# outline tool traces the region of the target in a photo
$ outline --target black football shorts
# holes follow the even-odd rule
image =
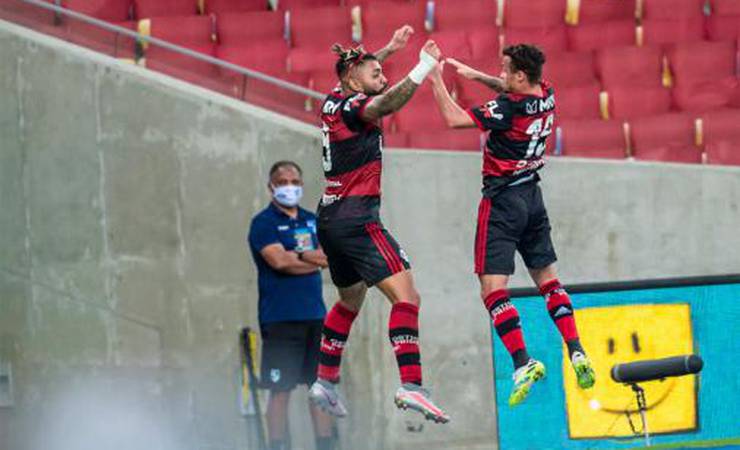
[[[475,258],[475,274],[493,274],[510,275],[514,273],[515,263],[514,264],[515,251],[519,251],[528,269],[540,269],[548,266],[557,260],[550,234],[551,228],[539,185],[536,181],[505,188],[491,198],[483,197],[479,206],[477,227],[474,252]]]

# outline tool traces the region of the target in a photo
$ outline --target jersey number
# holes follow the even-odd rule
[[[323,122],[321,132],[322,130],[322,141],[323,153],[322,160],[323,168],[325,172],[330,172],[332,168],[331,152],[330,147],[329,128],[327,124]]]
[[[543,129],[543,118],[535,119],[526,131],[526,134],[532,136],[524,159],[532,158],[534,156],[541,157],[545,150],[546,146],[546,138],[551,134],[554,121],[554,115],[552,114],[547,116]]]

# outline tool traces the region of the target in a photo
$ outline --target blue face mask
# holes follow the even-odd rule
[[[302,186],[288,185],[273,187],[273,197],[277,203],[283,206],[292,208],[298,205],[303,195]]]

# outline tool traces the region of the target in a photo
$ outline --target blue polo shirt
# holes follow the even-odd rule
[[[286,250],[314,250],[318,248],[318,239],[316,233],[316,216],[310,212],[299,207],[297,219],[291,218],[272,203],[253,218],[249,229],[248,240],[252,255],[258,270],[259,310],[259,324],[292,321],[319,320],[324,318],[326,311],[322,296],[322,280],[319,272],[303,275],[295,275],[278,272],[269,265],[259,252],[269,244],[281,243]]]

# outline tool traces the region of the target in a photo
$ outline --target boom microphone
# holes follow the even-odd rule
[[[628,363],[614,365],[611,370],[611,376],[614,381],[621,383],[633,383],[645,381],[654,380],[675,376],[680,376],[698,373],[703,368],[703,360],[697,355],[686,355],[660,359],[639,361]]]

